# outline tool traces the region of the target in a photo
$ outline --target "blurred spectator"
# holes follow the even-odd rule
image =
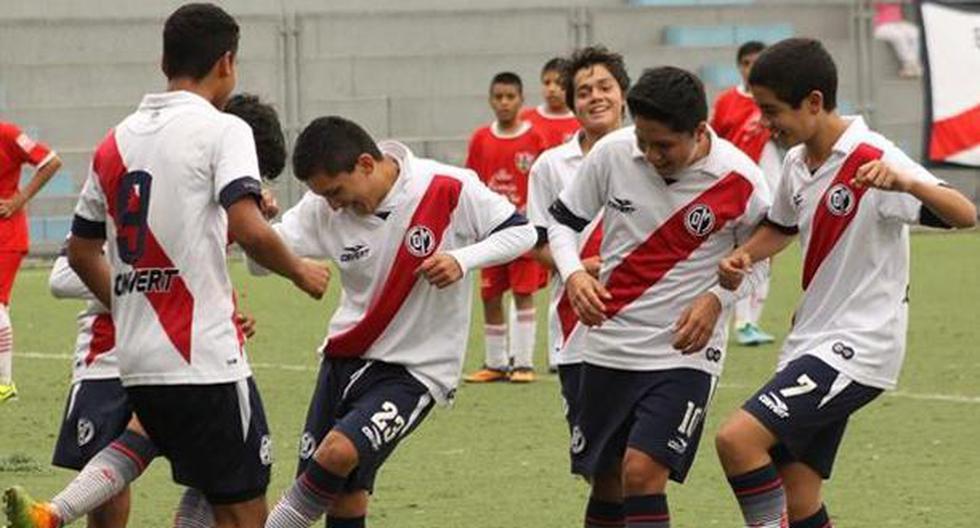
[[[905,20],[902,7],[902,1],[879,1],[873,2],[875,13],[873,22],[875,38],[890,43],[894,50],[901,65],[898,74],[904,78],[916,78],[922,76],[922,65],[920,59],[920,35],[918,27],[914,24]]]

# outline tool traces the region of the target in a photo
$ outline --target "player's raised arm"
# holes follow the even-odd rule
[[[976,206],[958,191],[945,185],[926,170],[908,160],[904,165],[886,158],[867,162],[859,168],[853,182],[856,187],[865,187],[906,194],[922,203],[920,209],[916,211],[915,203],[903,204],[901,198],[887,197],[881,200],[885,216],[893,216],[903,220],[901,210],[911,208],[912,221],[936,227],[967,228],[975,227],[977,219]],[[930,214],[935,217],[932,222],[926,221]]]

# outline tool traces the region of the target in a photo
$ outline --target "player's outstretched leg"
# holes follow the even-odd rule
[[[213,510],[205,495],[198,490],[191,488],[187,488],[181,498],[174,519],[174,528],[213,528],[215,525],[215,518]]]
[[[779,472],[786,494],[787,510],[790,528],[832,528],[832,524],[822,500],[822,492],[823,476],[805,463],[795,462],[779,466]]]
[[[351,440],[344,434],[338,431],[330,431],[315,452],[312,461],[284,494],[268,517],[265,528],[308,528],[319,520],[342,494],[348,476],[358,464],[359,457],[357,449]]]
[[[22,488],[18,486],[14,486],[5,491],[3,497],[3,507],[7,521],[6,526],[10,528],[58,528],[63,525],[49,504],[36,501]]]
[[[737,500],[747,527],[770,528],[788,528],[787,501],[782,479],[767,451],[776,443],[775,437],[756,419],[745,410],[738,410],[720,429],[716,437],[716,448],[723,467]]]

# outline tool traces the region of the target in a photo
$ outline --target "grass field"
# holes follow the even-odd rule
[[[947,528],[980,526],[980,354],[980,267],[980,232],[955,235],[914,235],[909,350],[899,391],[880,398],[852,420],[832,482],[825,487],[828,506],[838,528],[926,526]],[[438,410],[403,444],[382,471],[368,519],[374,527],[579,527],[587,487],[568,474],[567,438],[555,376],[544,375],[539,383],[525,385],[462,386],[454,408]],[[47,268],[22,270],[14,292],[15,370],[21,400],[0,407],[0,489],[18,483],[44,498],[58,490],[74,474],[48,466],[70,380],[70,355],[75,337],[74,317],[81,303],[56,301],[47,292]],[[315,376],[315,347],[321,340],[338,294],[334,283],[328,302],[310,302],[281,279],[247,277],[241,265],[234,265],[234,278],[242,293],[244,307],[259,319],[258,335],[248,346],[276,443],[270,501],[274,501],[291,480],[295,466],[296,446]],[[733,348],[709,418],[699,457],[686,485],[669,489],[674,527],[740,526],[740,516],[717,462],[711,438],[721,419],[738,406],[771,373],[778,348],[772,346],[755,349]],[[168,463],[159,459],[135,486],[131,527],[168,527],[180,490],[170,482]],[[799,255],[795,252],[777,262],[763,326],[782,338],[799,291]],[[473,326],[466,366],[472,369],[482,361],[481,325]],[[543,324],[539,332],[538,365],[544,364]]]

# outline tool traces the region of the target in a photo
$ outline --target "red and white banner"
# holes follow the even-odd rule
[[[925,61],[926,102],[924,159],[931,164],[948,164],[980,168],[980,3],[948,0],[919,0],[920,20]]]

